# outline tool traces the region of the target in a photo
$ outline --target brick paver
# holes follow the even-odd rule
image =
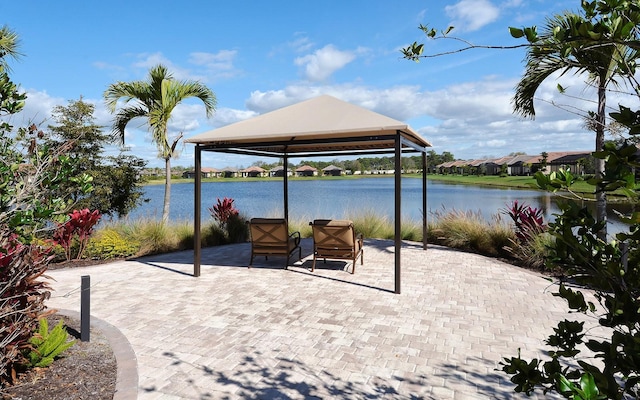
[[[129,341],[137,359],[138,399],[304,399],[316,398],[359,399],[517,399],[507,376],[496,370],[502,357],[515,356],[520,348],[524,357],[541,356],[545,348],[543,342],[557,321],[567,317],[564,301],[551,295],[556,288],[540,276],[490,258],[434,246],[423,252],[420,244],[405,242],[402,251],[402,294],[394,294],[393,242],[381,240],[365,241],[364,267],[359,265],[355,276],[344,270],[345,262],[319,262],[315,273],[310,273],[310,239],[304,239],[303,262],[283,270],[282,259],[258,260],[248,269],[249,243],[203,249],[202,276],[193,278],[192,252],[181,252],[82,268],[49,271],[55,291],[48,304],[54,308],[79,310],[81,275],[91,275],[91,314],[118,328]]]

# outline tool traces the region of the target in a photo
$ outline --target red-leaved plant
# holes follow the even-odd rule
[[[544,222],[542,209],[532,207],[524,203],[520,204],[516,199],[511,205],[507,207],[504,213],[508,215],[513,221],[515,225],[515,232],[517,237],[521,243],[527,242],[537,235],[545,231],[547,228]]]
[[[0,276],[2,283],[0,289],[0,387],[16,378],[16,365],[24,362],[23,351],[30,349],[29,340],[37,325],[38,319],[47,316],[46,308],[43,302],[50,297],[50,287],[43,275],[51,258],[51,248],[44,246],[23,244],[15,233],[11,233],[6,229],[0,228]]]
[[[239,211],[234,207],[234,199],[230,198],[224,197],[224,199],[217,198],[217,204],[216,204],[209,208],[209,210],[213,218],[219,223],[221,227],[226,227],[228,222],[231,218],[239,215]]]
[[[93,231],[94,226],[98,223],[101,217],[99,209],[92,212],[87,209],[82,210],[75,210],[69,214],[70,219],[64,223],[58,225],[53,237],[54,241],[64,249],[66,260],[68,261],[72,259],[72,249],[75,238],[78,242],[78,249],[76,259],[81,259],[85,248]]]

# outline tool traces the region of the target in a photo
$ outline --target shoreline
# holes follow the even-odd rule
[[[475,186],[495,188],[503,188],[533,190],[544,192],[546,191],[537,188],[534,176],[483,176],[427,174],[427,180],[436,181],[449,184]],[[370,175],[347,175],[335,176],[289,177],[289,181],[330,180],[368,179],[393,178],[394,174],[372,174]],[[230,178],[203,178],[202,183],[245,182],[282,181],[282,177],[234,177]],[[589,185],[583,181],[579,181],[574,184],[573,192],[584,196],[588,202],[593,199],[593,186]],[[639,202],[628,199],[623,193],[618,194],[608,194],[609,202],[614,203],[619,203],[636,204]],[[172,178],[171,184],[194,184],[194,179],[182,178]],[[164,185],[164,179],[154,179],[146,182],[142,185]],[[402,174],[402,178],[422,179],[422,174]]]

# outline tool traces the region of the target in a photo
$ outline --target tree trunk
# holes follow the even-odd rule
[[[168,156],[165,160],[165,185],[164,200],[163,209],[162,222],[166,225],[169,221],[170,200],[171,178],[171,160]]]
[[[599,87],[598,88],[598,111],[596,117],[596,152],[602,151],[604,147],[604,135],[606,120],[606,89],[604,85],[604,78],[601,78]],[[606,240],[607,234],[607,228],[606,224],[607,218],[607,205],[606,194],[604,191],[596,190],[596,220],[599,222],[604,221],[605,223],[604,227],[598,232],[598,237],[602,240]],[[595,163],[595,169],[596,177],[600,178],[604,177],[605,165],[605,160],[596,158]]]

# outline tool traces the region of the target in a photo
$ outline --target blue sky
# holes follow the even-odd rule
[[[103,105],[102,94],[110,83],[145,79],[149,68],[158,63],[166,64],[177,79],[197,79],[211,88],[219,100],[215,116],[207,121],[202,104],[191,100],[178,107],[170,124],[171,135],[183,131],[187,137],[326,93],[410,124],[434,145],[435,152],[449,151],[461,159],[497,157],[518,151],[536,155],[543,151],[584,150],[594,149],[594,135],[582,128],[582,118],[571,107],[595,109],[593,105],[556,93],[559,81],[577,97],[588,98],[591,90],[585,90],[584,77],[568,75],[561,81],[551,80],[540,89],[536,107],[537,117],[533,122],[511,114],[512,93],[524,69],[524,50],[476,50],[415,62],[402,59],[399,49],[414,41],[426,40],[417,28],[420,23],[443,29],[452,24],[457,28],[451,34],[478,44],[509,45],[522,43],[509,35],[508,26],[543,26],[544,17],[565,10],[578,10],[580,0],[518,0],[384,1],[380,0],[272,1],[114,1],[94,2],[73,0],[47,1],[25,0],[1,3],[0,10],[4,23],[20,35],[22,59],[11,62],[12,78],[30,95],[24,113],[12,119],[15,126],[31,120],[45,126],[50,123],[51,108],[81,97],[96,105],[96,122],[109,128],[112,118]],[[126,144],[152,167],[163,166],[142,121],[128,125]],[[203,159],[203,166],[222,168],[226,166],[247,167],[256,159],[243,156],[208,153]],[[451,40],[427,41],[426,53],[435,53],[453,49],[461,45]],[[193,146],[185,145],[173,165],[193,166]]]

